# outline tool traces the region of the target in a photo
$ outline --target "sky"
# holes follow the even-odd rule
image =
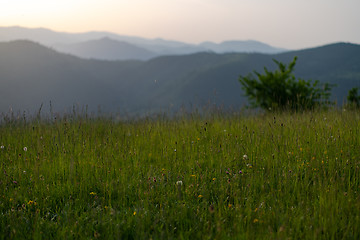
[[[205,41],[221,42],[228,40],[257,40],[278,47],[293,49],[299,49],[318,46],[341,41],[360,44],[360,0],[30,0],[0,0],[0,26],[18,26],[34,28],[41,27],[63,32],[109,31],[117,34],[150,38],[160,38],[196,44]]]

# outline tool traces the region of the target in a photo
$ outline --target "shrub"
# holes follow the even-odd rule
[[[358,94],[358,88],[352,88],[349,92],[347,98],[349,106],[350,105],[354,107],[355,107],[359,108],[360,106],[360,96]]]
[[[298,57],[294,57],[293,61],[288,66],[276,60],[273,60],[277,65],[279,69],[273,72],[269,71],[264,66],[265,73],[261,74],[254,70],[257,79],[251,74],[245,77],[240,75],[239,80],[246,95],[249,99],[253,107],[260,107],[267,110],[283,110],[288,109],[297,111],[298,110],[303,110],[312,109],[319,106],[325,106],[330,104],[329,99],[331,89],[333,85],[326,83],[321,87],[319,87],[319,81],[312,82],[311,80],[296,79],[292,73]]]

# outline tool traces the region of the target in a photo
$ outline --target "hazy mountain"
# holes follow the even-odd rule
[[[256,41],[232,41],[224,42],[219,44],[208,42],[197,45],[193,44],[189,44],[177,41],[170,41],[159,38],[155,39],[148,39],[136,37],[120,35],[108,32],[95,32],[97,31],[82,33],[69,33],[57,32],[42,28],[33,29],[18,27],[0,27],[0,41],[29,40],[36,42],[63,52],[68,53],[81,57],[111,60],[134,59],[144,60],[154,56],[165,55],[179,55],[210,51],[218,53],[235,52],[246,52],[275,53],[284,52],[284,49],[276,48],[270,46]],[[122,45],[113,43],[118,40]],[[104,39],[111,39],[114,41],[104,41]],[[115,52],[111,55],[108,53],[112,51]],[[110,46],[105,47],[106,43]],[[116,53],[125,53],[118,55]],[[92,50],[93,46],[96,50]],[[119,50],[115,49],[119,46]],[[119,56],[119,58],[114,57]]]
[[[252,52],[263,53],[268,53],[270,54],[283,52],[287,51],[285,50],[287,49],[275,48],[271,46],[257,41],[249,40],[247,41],[226,41],[219,44],[208,42],[201,43],[199,46],[201,46],[205,48],[213,51],[217,53],[243,52],[254,53]]]
[[[140,62],[115,62],[91,60],[87,60],[60,53],[32,42],[19,40],[14,42],[4,43],[0,43],[0,81],[2,85],[0,92],[1,99],[0,104],[0,112],[6,111],[11,107],[15,110],[27,110],[32,111],[40,107],[41,103],[47,104],[52,100],[55,111],[62,111],[76,104],[83,106],[87,104],[95,109],[97,105],[109,106],[113,111],[117,105],[112,105],[113,102],[125,105],[126,101],[123,97],[127,89],[121,88],[122,84],[126,86],[126,74],[122,73],[127,69],[136,68]],[[119,75],[125,78],[119,79]]]
[[[92,40],[80,43],[70,44],[58,44],[53,47],[58,51],[71,54],[77,56],[84,58],[98,59],[103,60],[121,60],[134,59],[147,60],[158,55],[146,49],[129,44],[130,43],[114,40],[107,37],[105,37],[98,40]]]
[[[54,111],[62,111],[66,109],[71,109],[74,104],[81,107],[88,105],[89,111],[96,111],[99,105],[104,111],[134,113],[146,113],[150,111],[177,109],[183,104],[187,106],[195,105],[199,107],[209,104],[222,105],[226,108],[232,106],[242,106],[246,104],[238,79],[239,75],[246,75],[255,70],[262,72],[265,65],[270,71],[276,67],[272,60],[274,58],[285,63],[290,62],[294,56],[298,56],[298,61],[295,67],[295,75],[302,78],[319,80],[339,84],[332,93],[341,103],[347,94],[349,89],[355,86],[360,87],[360,45],[341,43],[333,44],[316,48],[273,55],[267,54],[234,53],[218,54],[209,52],[178,56],[164,56],[145,61],[110,61],[88,60],[57,52],[51,49],[29,41],[15,41],[6,43],[0,43],[0,97],[0,112],[7,112],[10,106],[15,110],[28,110],[33,113],[44,103],[44,109],[49,109],[48,104],[52,101]]]

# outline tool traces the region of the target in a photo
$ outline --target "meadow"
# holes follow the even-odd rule
[[[356,110],[330,110],[326,111],[300,113],[214,114],[203,116],[195,114],[172,118],[162,116],[129,121],[117,121],[107,118],[71,115],[55,118],[16,119],[4,116],[0,126],[0,239],[264,239],[360,239],[360,112]]]

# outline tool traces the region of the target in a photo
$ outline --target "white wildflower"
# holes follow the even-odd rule
[[[26,152],[27,151],[27,147],[25,147],[22,149]]]

